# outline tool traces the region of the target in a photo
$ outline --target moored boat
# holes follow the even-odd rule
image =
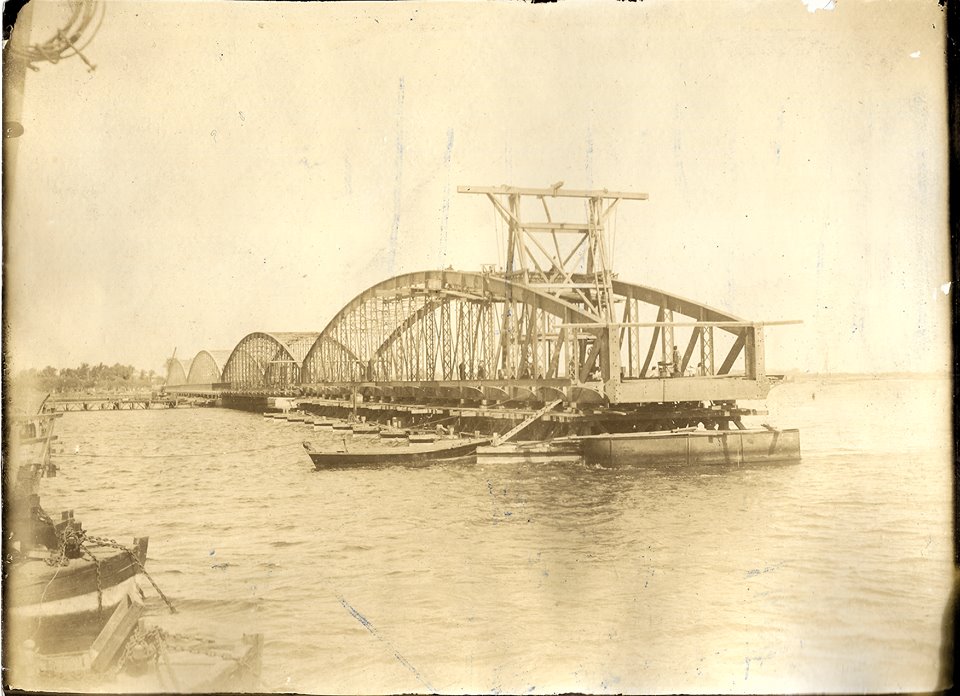
[[[10,631],[15,640],[33,640],[39,652],[47,653],[73,649],[101,631],[111,613],[127,594],[138,589],[137,575],[143,573],[149,539],[141,536],[129,549],[96,542],[85,542],[73,552],[71,543],[64,544],[64,553],[54,554],[46,550],[33,550],[19,557],[10,566],[6,581],[8,585]]]
[[[9,622],[6,629],[13,641],[32,640],[39,653],[55,652],[83,642],[99,632],[122,597],[136,587],[136,577],[145,572],[148,538],[138,538],[130,549],[112,540],[89,536],[71,510],[62,512],[56,524],[40,505],[39,487],[42,476],[56,476],[57,468],[51,460],[51,448],[56,439],[54,423],[59,414],[38,413],[32,416],[15,416],[10,419],[8,434],[11,442],[9,466],[5,466],[9,493],[8,531],[4,539],[6,596]]]
[[[458,459],[475,456],[478,446],[489,443],[488,439],[471,438],[457,439],[452,438],[430,443],[416,444],[399,443],[395,446],[359,446],[353,449],[325,450],[314,449],[310,442],[304,442],[303,445],[317,470],[370,466],[424,464]]]

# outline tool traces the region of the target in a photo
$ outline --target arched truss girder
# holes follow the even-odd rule
[[[423,271],[390,278],[362,292],[344,306],[318,336],[303,360],[300,383],[451,380],[465,376],[569,378],[578,381],[645,378],[692,372],[707,375],[728,375],[742,354],[753,355],[757,347],[749,324],[736,316],[710,306],[650,287],[614,280],[612,284],[615,312],[623,311],[609,326],[577,298],[495,274],[457,271]],[[753,380],[758,374],[744,359],[744,373]],[[725,358],[715,361],[715,349]]]
[[[221,381],[230,383],[232,387],[245,389],[271,387],[287,388],[296,385],[300,382],[300,370],[303,358],[318,337],[318,333],[302,333],[286,332],[276,333],[254,332],[243,338],[234,349],[224,367]]]
[[[448,296],[480,300],[492,297],[529,302],[536,299],[543,303],[544,308],[561,317],[566,309],[572,313],[571,319],[587,323],[598,321],[597,316],[535,288],[511,281],[497,275],[448,270],[444,271],[420,271],[393,277],[374,285],[358,295],[345,305],[321,332],[321,336],[328,335],[333,327],[358,306],[378,294],[393,291],[400,293],[416,288],[437,292],[442,291]]]
[[[220,383],[224,367],[232,352],[228,350],[202,350],[193,358],[185,383],[192,385]]]
[[[534,332],[536,322],[545,323],[547,314],[558,324],[564,322],[593,324],[598,319],[596,315],[545,291],[495,275],[457,271],[420,271],[390,278],[367,289],[348,302],[326,326],[303,361],[303,383],[373,379],[429,380],[453,378],[457,364],[469,361],[471,374],[483,361],[490,377],[494,372],[494,360],[519,374],[518,362],[533,359],[525,353],[523,341],[515,339],[521,332]],[[497,347],[496,358],[491,359],[494,332],[499,342],[504,333],[512,334],[511,344]],[[354,355],[332,353],[330,348],[333,338]],[[497,326],[493,320],[501,322],[500,313],[511,323],[507,326]],[[600,335],[599,328],[584,328],[584,334]],[[394,351],[392,365],[385,364],[384,359],[389,351]],[[351,360],[356,360],[356,367],[346,371],[343,367]],[[502,311],[509,305],[519,316]],[[446,312],[457,312],[454,322]]]
[[[191,368],[191,361],[173,358],[168,361],[167,368],[166,386],[178,386],[187,383],[187,376]]]

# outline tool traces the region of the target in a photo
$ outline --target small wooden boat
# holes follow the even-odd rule
[[[332,429],[335,431],[348,431],[352,430],[352,424],[348,422],[334,422],[332,425]]]
[[[357,423],[352,426],[352,431],[354,435],[377,435],[380,430],[380,426],[376,424],[366,423]]]
[[[314,420],[313,425],[315,429],[332,430],[334,424],[332,420],[318,418]]]
[[[317,450],[307,441],[302,445],[309,455],[317,470],[400,464],[426,464],[475,456],[478,446],[489,443],[488,439],[469,438],[471,439],[446,439],[431,443],[419,444],[399,444],[395,446],[359,446],[350,450]]]

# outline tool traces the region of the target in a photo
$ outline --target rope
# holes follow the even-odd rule
[[[86,58],[81,51],[90,43],[97,34],[102,24],[105,11],[105,3],[94,0],[75,0],[70,3],[72,9],[70,18],[54,37],[42,43],[35,43],[25,48],[20,48],[10,45],[9,52],[11,57],[24,61],[31,70],[38,70],[34,63],[45,61],[54,64],[65,58],[78,55],[92,72],[95,68]],[[92,26],[92,31],[86,32]],[[83,39],[84,34],[89,34]]]

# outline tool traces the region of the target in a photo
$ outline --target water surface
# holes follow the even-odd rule
[[[391,692],[685,692],[914,691],[934,689],[938,673],[942,615],[951,580],[949,384],[941,379],[784,384],[771,394],[769,423],[801,429],[802,463],[736,468],[593,467],[585,465],[467,465],[315,472],[299,443],[306,438],[317,443],[334,435],[221,408],[65,414],[58,427],[64,449],[59,477],[44,481],[43,504],[52,513],[71,507],[90,532],[127,541],[135,535],[150,535],[148,571],[182,611],[172,617],[146,584],[149,620],[174,631],[228,636],[264,632],[263,689],[322,693]]]

